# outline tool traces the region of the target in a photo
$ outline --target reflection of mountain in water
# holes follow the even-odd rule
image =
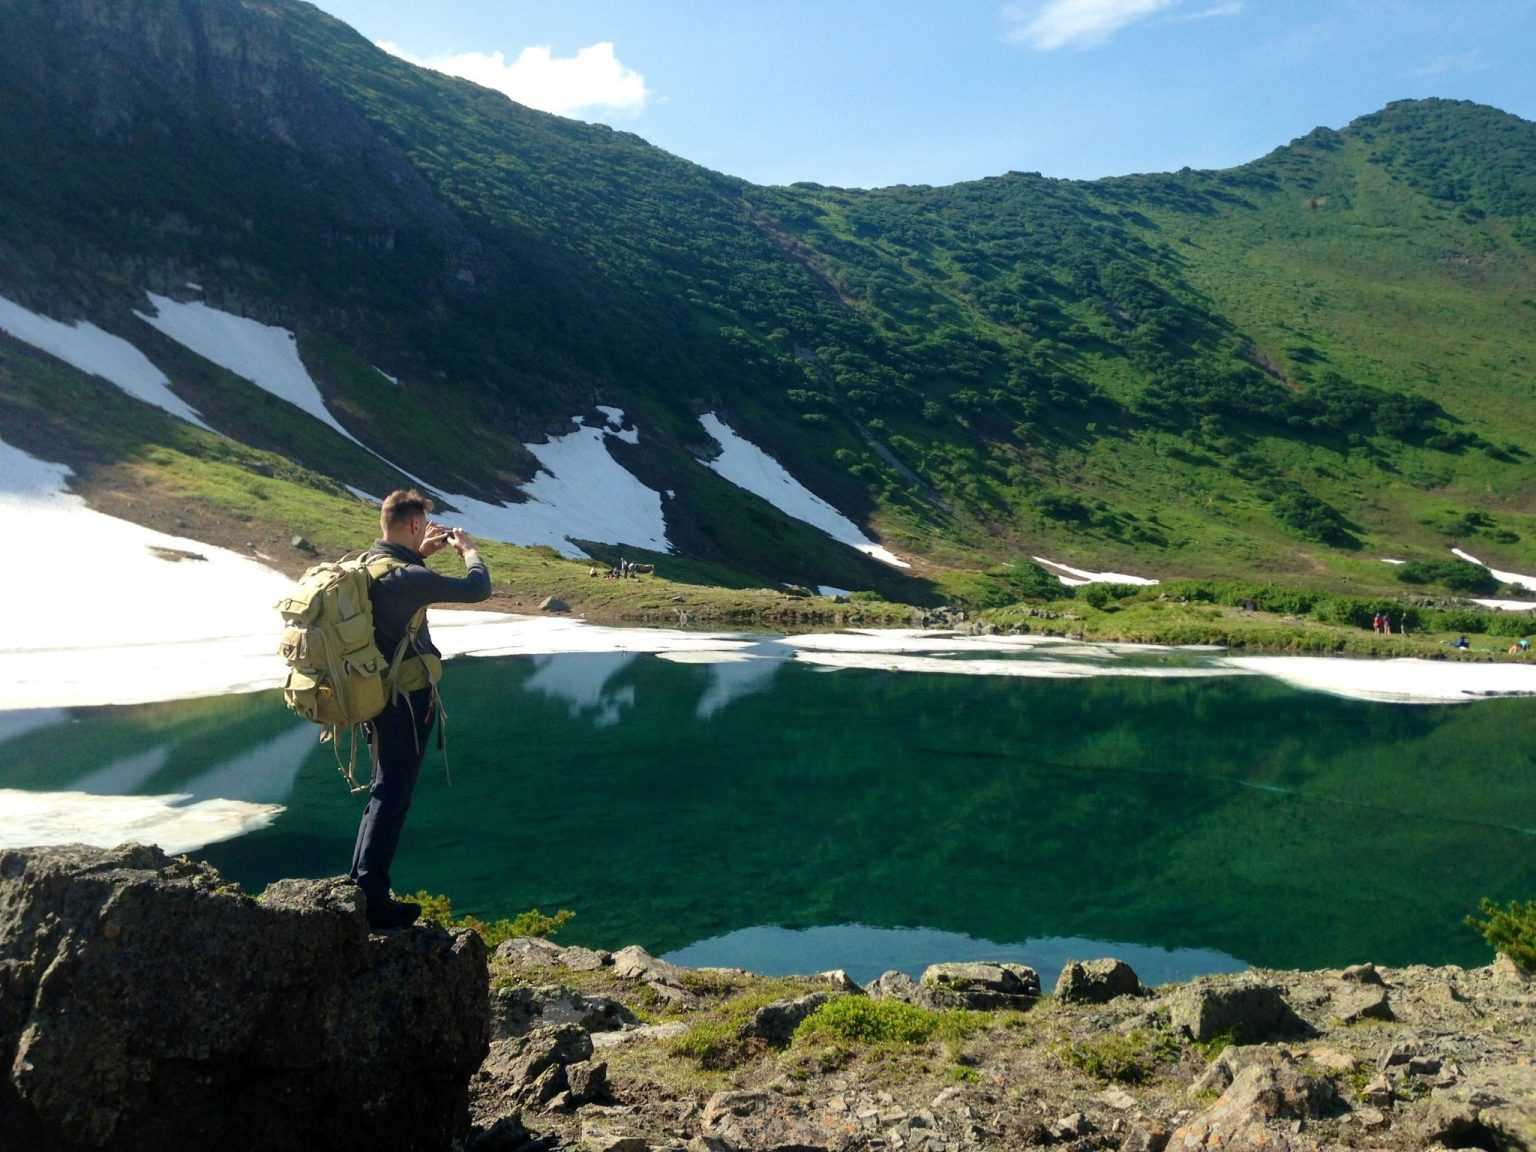
[[[1258,964],[1311,966],[1356,961],[1477,961],[1485,952],[1460,920],[1482,894],[1508,899],[1536,889],[1536,792],[1525,747],[1536,702],[1495,701],[1454,709],[1360,704],[1294,691],[1271,681],[1017,680],[817,670],[770,660],[705,665],[607,653],[454,663],[443,686],[452,720],[453,786],[448,788],[431,751],[394,875],[403,886],[449,892],[463,909],[498,915],[537,905],[575,908],[570,940],[668,950],[756,925],[919,926],[1001,942],[1073,937],[1217,951]],[[208,770],[301,731],[268,696],[78,713],[79,723],[35,729],[0,745],[0,787],[40,789],[169,744],[169,760],[144,787],[237,790],[244,771]],[[244,882],[345,870],[360,803],[339,784],[327,752],[310,751],[275,824],[204,854]],[[260,760],[296,766],[304,740]]]

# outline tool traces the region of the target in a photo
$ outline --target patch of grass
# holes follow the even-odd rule
[[[1144,1082],[1152,1077],[1160,1066],[1175,1061],[1181,1049],[1178,1041],[1171,1034],[1138,1029],[1126,1035],[1107,1034],[1080,1040],[1067,1040],[1058,1047],[1058,1055],[1069,1065],[1100,1081],[1133,1084]]]
[[[546,915],[536,908],[524,912],[513,918],[502,918],[490,923],[470,915],[455,917],[450,897],[429,893],[423,890],[407,898],[422,906],[421,920],[449,929],[468,929],[477,933],[490,951],[506,940],[522,937],[550,937],[574,917],[574,912],[562,909],[553,915]]]
[[[961,1083],[977,1083],[980,1079],[980,1074],[975,1068],[957,1064],[949,1067],[946,1072],[947,1079]]]
[[[1236,1032],[1232,1030],[1225,1030],[1203,1041],[1191,1041],[1191,1046],[1208,1061],[1215,1059],[1227,1048],[1235,1045],[1239,1042]]]
[[[952,1050],[990,1021],[988,1014],[958,1010],[936,1011],[894,1000],[873,1000],[861,995],[836,998],[821,1007],[798,1026],[793,1038],[795,1044],[827,1043],[875,1047],[917,1047],[939,1039]]]

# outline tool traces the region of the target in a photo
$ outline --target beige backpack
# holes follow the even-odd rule
[[[338,767],[354,794],[366,788],[355,780],[358,726],[377,717],[398,690],[401,666],[425,619],[425,609],[416,614],[388,664],[376,645],[370,589],[373,581],[403,563],[390,557],[368,559],[346,558],[313,566],[303,574],[293,592],[275,605],[285,624],[279,652],[290,667],[283,691],[285,704],[297,714],[324,727],[320,740],[335,745]],[[338,743],[343,729],[350,733],[350,759],[342,761]]]

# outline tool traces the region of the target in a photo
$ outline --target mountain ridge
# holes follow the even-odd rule
[[[1381,583],[1359,554],[1390,543],[1426,555],[1446,542],[1426,517],[1489,517],[1505,565],[1531,564],[1536,489],[1520,463],[1536,423],[1533,262],[1536,125],[1465,102],[1396,102],[1339,130],[1318,129],[1238,168],[1071,181],[1015,173],[958,184],[857,191],[802,184],[762,188],[700,167],[624,133],[528,110],[493,92],[400,62],[308,4],[143,1],[125,10],[10,0],[0,6],[8,162],[0,161],[0,295],[59,320],[88,319],[149,351],[178,394],[224,410],[213,426],[295,465],[299,488],[381,487],[379,466],[138,321],[148,290],[287,327],[328,406],[366,447],[444,491],[517,504],[540,465],[528,449],[605,402],[638,421],[640,445],[609,442],[609,452],[649,488],[674,492],[666,517],[677,552],[761,579],[871,587],[912,601],[954,591],[1001,563],[1017,576],[1030,552],[1200,576],[1245,571]],[[697,421],[708,410],[769,452],[811,491],[915,561],[926,588],[837,546],[698,465],[719,450]],[[50,404],[29,355],[7,340],[0,436],[89,440],[76,415]]]

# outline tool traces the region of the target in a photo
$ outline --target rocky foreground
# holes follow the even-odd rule
[[[521,938],[488,955],[475,934],[427,928],[370,936],[355,891],[342,881],[282,881],[254,899],[204,865],[170,859],[152,848],[0,851],[0,1149],[466,1149],[482,1152],[583,1147],[598,1152],[1032,1149],[1083,1150],[1536,1149],[1536,983],[1505,960],[1483,969],[1355,967],[1310,973],[1254,971],[1147,990],[1128,966],[1109,958],[1069,965],[1050,995],[1030,968],[1015,964],[936,964],[917,981],[893,972],[861,988],[837,972],[789,979],[669,965],[634,947],[611,953]]]

